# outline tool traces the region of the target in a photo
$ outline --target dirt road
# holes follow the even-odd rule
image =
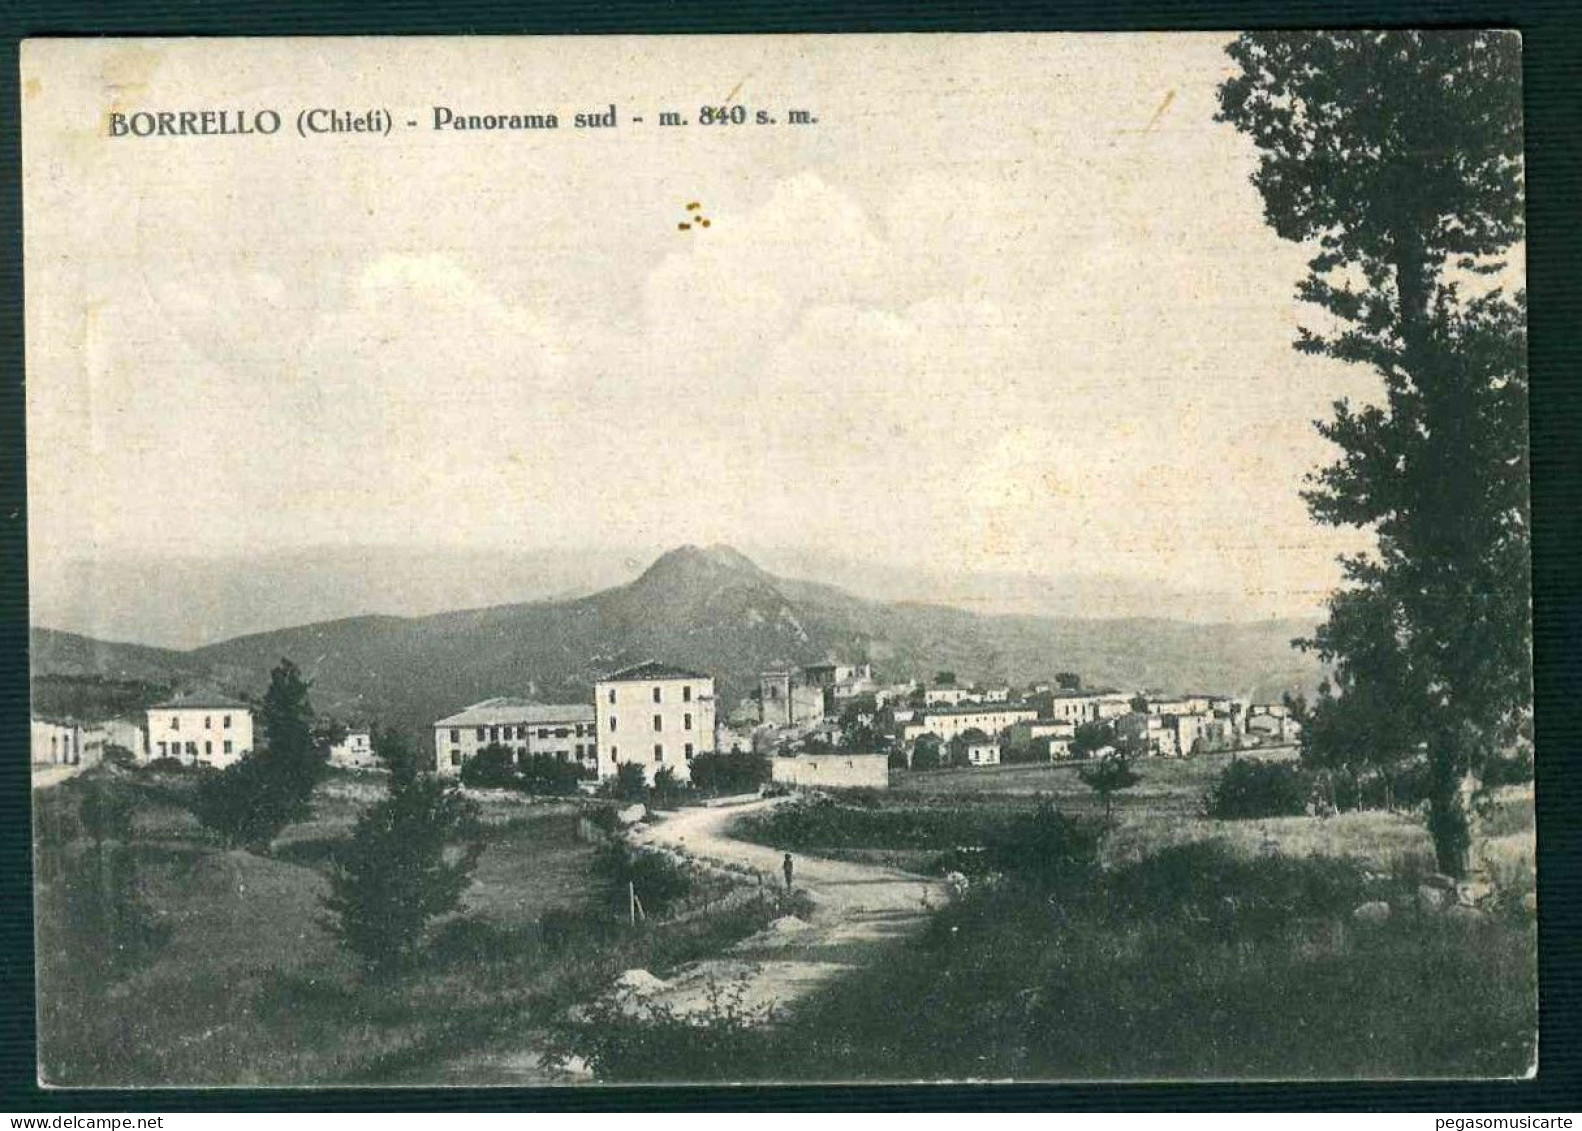
[[[721,993],[742,1008],[769,1021],[838,973],[884,961],[888,945],[921,927],[931,908],[941,907],[947,898],[942,882],[892,869],[794,854],[794,887],[814,903],[809,922],[784,918],[773,928],[747,938],[720,955],[685,967],[667,980],[637,975],[642,990],[627,1003],[638,1009],[643,1001],[661,1004],[683,1015],[704,1014]],[[765,884],[783,885],[782,851],[732,839],[724,831],[736,817],[768,808],[774,800],[726,807],[686,809],[667,815],[633,833],[634,842],[687,850],[693,857],[751,868],[763,873]],[[438,1082],[479,1085],[533,1085],[568,1082],[566,1077],[549,1074],[542,1066],[538,1049],[528,1046],[468,1054],[443,1067]]]
[[[744,940],[722,956],[690,966],[645,996],[684,1013],[707,1009],[711,992],[728,991],[748,1010],[781,1011],[840,971],[880,961],[887,944],[921,927],[930,910],[942,905],[947,897],[941,881],[878,866],[793,854],[795,890],[813,901],[811,922],[781,921],[775,927]],[[732,839],[724,830],[737,817],[769,808],[774,800],[726,808],[686,809],[666,816],[636,835],[635,840],[685,850],[697,857],[752,868],[765,875],[765,884],[783,885],[783,851]]]

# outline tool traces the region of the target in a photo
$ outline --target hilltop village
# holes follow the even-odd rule
[[[943,670],[927,681],[886,682],[868,662],[784,666],[761,672],[756,689],[722,711],[713,675],[651,660],[597,679],[590,702],[546,703],[524,696],[502,695],[478,702],[432,723],[433,771],[443,777],[459,776],[470,760],[491,749],[522,766],[544,756],[576,767],[589,784],[616,776],[623,764],[639,765],[650,783],[667,768],[676,781],[690,781],[690,763],[701,754],[751,754],[771,758],[774,780],[793,784],[885,787],[891,768],[918,770],[1102,758],[1118,752],[1132,758],[1168,758],[1293,743],[1300,727],[1287,705],[1215,693],[1177,693],[1085,687],[1079,674],[1066,672],[1019,687],[962,680]],[[154,704],[138,715],[94,723],[45,716],[32,719],[31,762],[41,768],[93,765],[116,747],[142,762],[165,760],[224,769],[255,748],[253,707],[239,698],[194,692]],[[370,729],[330,722],[324,744],[329,764],[351,770],[377,766]]]

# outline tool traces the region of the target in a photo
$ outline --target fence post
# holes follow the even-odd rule
[[[629,916],[631,925],[635,925],[636,919],[636,904],[635,887],[634,882],[629,881]]]

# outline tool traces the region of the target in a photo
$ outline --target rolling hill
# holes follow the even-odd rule
[[[776,577],[729,547],[682,547],[663,554],[632,582],[579,598],[512,604],[419,617],[364,616],[253,634],[185,652],[106,643],[36,628],[34,632],[34,674],[62,671],[261,692],[271,666],[289,656],[313,679],[316,707],[348,719],[375,720],[426,736],[428,723],[477,700],[500,694],[527,694],[549,701],[581,700],[600,674],[652,657],[713,672],[726,710],[755,685],[758,671],[778,663],[870,657],[887,678],[927,677],[940,668],[954,670],[963,678],[1022,682],[1061,670],[1079,670],[1089,682],[1173,690],[1212,690],[1271,698],[1288,689],[1312,689],[1322,674],[1317,661],[1289,647],[1311,624],[1287,621],[1207,625],[1158,619],[1093,620],[983,615],[939,605],[866,601],[829,585]]]

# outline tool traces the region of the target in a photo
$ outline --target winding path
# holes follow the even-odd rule
[[[930,911],[946,902],[946,889],[940,881],[889,868],[794,854],[794,887],[814,905],[809,922],[787,918],[711,958],[684,967],[667,980],[652,979],[629,1005],[640,1009],[642,1001],[662,1004],[684,1016],[706,1013],[722,994],[739,1008],[768,1021],[837,974],[884,961],[889,944],[922,927]],[[725,831],[739,815],[767,810],[777,800],[713,808],[690,808],[667,814],[632,833],[633,842],[684,850],[697,859],[752,868],[765,875],[764,884],[782,884],[783,851],[733,839]],[[440,1070],[439,1082],[472,1085],[535,1085],[571,1082],[545,1072],[535,1047],[516,1047],[460,1057]]]
[[[942,882],[887,867],[794,854],[794,888],[814,904],[810,923],[782,920],[774,927],[739,942],[725,954],[687,967],[647,996],[685,1014],[708,1008],[711,994],[725,989],[745,1008],[752,1011],[781,1010],[838,973],[880,961],[888,944],[920,928],[932,908],[940,907],[948,897]],[[782,884],[783,851],[728,837],[726,827],[739,816],[768,809],[776,801],[760,801],[732,807],[687,809],[668,815],[634,835],[634,841],[685,850],[695,857],[751,868],[765,875],[765,883]]]

